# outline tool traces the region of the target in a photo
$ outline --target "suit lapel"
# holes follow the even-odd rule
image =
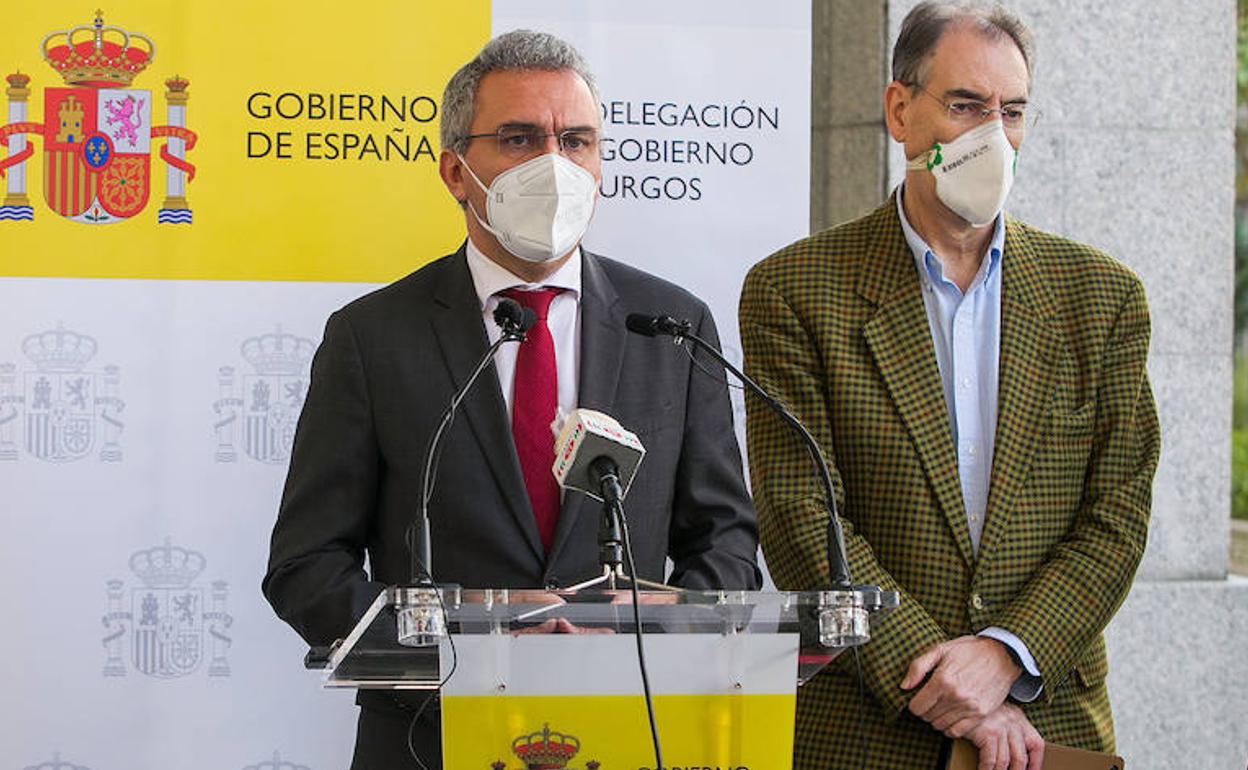
[[[483,371],[473,390],[460,406],[460,411],[469,424],[510,511],[529,546],[538,558],[545,558],[511,436],[511,430],[497,376],[491,367]],[[462,387],[489,345],[482,321],[480,304],[467,266],[465,250],[461,249],[447,264],[434,294],[432,326],[455,389]],[[461,468],[460,473],[472,472]]]
[[[1006,237],[1002,262],[1001,344],[999,363],[998,416],[993,453],[994,457],[986,513],[985,527],[980,546],[980,556],[989,554],[1002,537],[1013,511],[1015,498],[1027,477],[1036,440],[1042,432],[1046,406],[1051,400],[1062,339],[1053,319],[1053,306],[1039,259],[1022,227],[1012,220],[1007,220]]]
[[[582,249],[582,279],[580,310],[581,319],[578,406],[610,414],[615,401],[623,359],[627,332],[623,312],[618,305],[618,296],[596,256]],[[588,506],[596,515],[600,504],[580,493],[568,491],[565,495],[549,559],[554,564],[565,545],[576,522]]]
[[[975,562],[960,486],[957,462],[943,389],[913,256],[905,240],[897,213],[895,196],[891,198],[877,211],[870,242],[857,288],[861,295],[877,305],[877,311],[864,327],[864,335],[893,402],[910,434],[930,483],[963,557],[970,567]]]

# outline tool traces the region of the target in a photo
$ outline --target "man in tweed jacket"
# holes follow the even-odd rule
[[[1159,451],[1159,428],[1146,370],[1150,320],[1141,283],[1128,269],[1096,250],[1037,230],[1000,213],[1028,118],[1032,47],[1028,30],[1008,12],[931,2],[918,5],[903,23],[885,96],[887,126],[910,160],[903,186],[876,212],[793,244],[755,266],[746,279],[739,313],[747,370],[809,426],[831,462],[853,579],[900,593],[900,609],[878,623],[860,658],[869,697],[861,707],[851,655],[845,655],[799,691],[794,767],[936,769],[951,737],[967,737],[980,748],[981,767],[1038,768],[1045,741],[1110,752],[1114,747],[1102,631],[1125,597],[1145,546],[1151,487]],[[826,505],[803,449],[780,419],[750,403],[747,433],[752,481],[766,560],[780,589],[795,590],[827,586]],[[966,133],[1005,136],[964,151]]]

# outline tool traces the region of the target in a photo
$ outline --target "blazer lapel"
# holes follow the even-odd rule
[[[960,487],[956,455],[940,376],[916,268],[897,215],[895,195],[874,214],[876,220],[857,288],[861,295],[878,306],[877,311],[864,327],[864,335],[893,402],[910,434],[937,500],[948,521],[959,549],[968,566],[974,566],[974,556]]]
[[[1042,431],[1046,405],[1051,401],[1063,338],[1053,319],[1054,308],[1039,259],[1022,226],[1008,219],[1002,265],[1001,345],[999,365],[998,412],[993,464],[986,511],[985,527],[980,546],[980,556],[990,553],[1005,531],[1014,507],[1014,499],[1027,477],[1036,440]]]
[[[481,375],[472,392],[462,403],[459,410],[469,423],[510,512],[529,546],[538,558],[545,557],[511,437],[512,433],[497,376],[490,365]],[[434,311],[431,315],[433,329],[455,389],[462,387],[489,344],[482,321],[480,304],[467,266],[465,248],[460,250],[447,264],[434,294]],[[460,469],[460,473],[470,473],[471,469]]]
[[[623,312],[618,304],[618,295],[595,255],[582,249],[582,281],[580,307],[581,320],[578,406],[611,414],[618,388],[627,333]],[[549,559],[551,563],[555,562],[566,543],[576,522],[588,506],[597,515],[600,503],[578,492],[567,491],[565,495]]]

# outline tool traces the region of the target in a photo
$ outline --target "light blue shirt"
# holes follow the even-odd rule
[[[1004,216],[998,214],[986,254],[965,293],[944,274],[943,263],[907,221],[902,203],[902,188],[898,188],[896,200],[902,230],[915,260],[957,456],[959,480],[973,549],[978,555],[990,484],[998,406]],[[1011,649],[1025,670],[1011,689],[1011,696],[1026,703],[1037,698],[1043,686],[1035,661],[1020,638],[999,627],[988,627],[978,634],[996,639]]]

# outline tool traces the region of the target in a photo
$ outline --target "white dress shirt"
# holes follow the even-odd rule
[[[490,344],[496,342],[502,333],[493,318],[493,312],[501,299],[497,294],[508,289],[531,290],[557,288],[564,290],[554,297],[549,308],[547,322],[554,343],[557,372],[557,421],[577,406],[579,376],[580,308],[582,264],[579,246],[562,267],[540,284],[528,283],[488,258],[468,238],[467,244],[467,261],[473,283],[482,308],[482,319]],[[510,421],[512,415],[515,368],[518,344],[504,344],[495,355],[495,366]]]

